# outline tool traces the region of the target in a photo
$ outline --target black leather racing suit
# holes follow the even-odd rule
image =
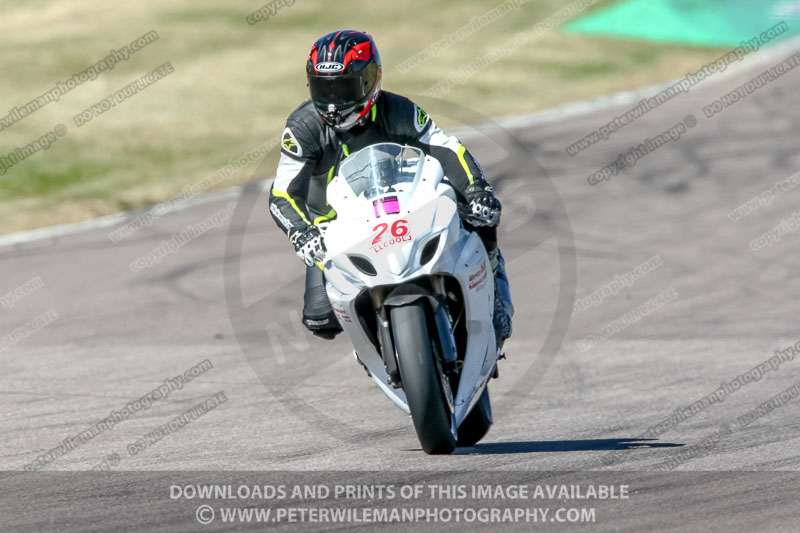
[[[349,154],[376,143],[389,142],[416,147],[440,162],[446,177],[455,190],[459,203],[465,203],[464,191],[473,183],[485,180],[481,168],[466,148],[455,137],[444,134],[421,108],[406,98],[383,90],[363,125],[357,125],[346,131],[338,132],[323,122],[310,100],[306,100],[289,117],[282,135],[280,160],[269,198],[271,214],[278,225],[287,234],[291,231],[334,218],[336,214],[326,202],[326,186],[336,173],[339,162]],[[303,323],[316,334],[341,331],[325,292],[323,272],[315,266],[307,268],[303,316]],[[490,254],[496,249],[496,228],[476,228]]]

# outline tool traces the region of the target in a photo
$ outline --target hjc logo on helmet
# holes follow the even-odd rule
[[[318,72],[341,72],[344,68],[344,64],[337,62],[322,62],[315,66],[315,70]]]

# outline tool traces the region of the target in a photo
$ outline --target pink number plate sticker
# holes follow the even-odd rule
[[[400,207],[398,199],[396,196],[390,196],[382,198],[373,201],[373,205],[375,217],[379,218],[383,215],[390,215],[400,213]]]

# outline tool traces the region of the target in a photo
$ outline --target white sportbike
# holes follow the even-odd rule
[[[430,454],[448,454],[457,446],[471,446],[484,437],[492,422],[487,382],[495,374],[502,346],[496,342],[493,321],[495,291],[492,268],[480,236],[463,228],[454,190],[446,183],[440,163],[415,148],[392,143],[374,144],[348,156],[327,188],[327,198],[338,217],[320,225],[327,251],[323,262],[327,293],[337,318],[354,346],[356,359],[385,394],[403,411],[410,415],[423,450]]]

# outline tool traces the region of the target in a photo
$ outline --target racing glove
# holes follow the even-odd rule
[[[293,245],[296,253],[300,259],[304,261],[306,265],[311,266],[323,260],[326,249],[319,228],[312,226],[307,227],[290,232],[289,237],[290,241]]]
[[[469,204],[463,211],[464,219],[474,226],[487,226],[491,227],[496,226],[499,222],[501,214],[501,205],[498,199],[494,195],[492,186],[487,182],[483,180],[479,180],[470,185],[466,190],[464,194],[466,199]]]

